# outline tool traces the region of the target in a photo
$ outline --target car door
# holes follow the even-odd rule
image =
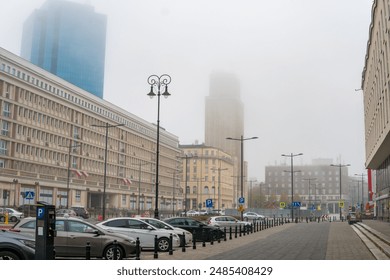
[[[141,247],[154,247],[154,243],[156,232],[155,228],[143,221],[134,219],[129,219],[128,222],[128,226],[129,230],[133,232],[133,233],[137,236],[134,238],[139,237]]]
[[[67,228],[66,226],[67,234],[67,250],[68,251],[64,252],[65,256],[73,256],[71,257],[85,256],[86,252],[86,247],[88,241],[91,247],[91,257],[101,256],[102,248],[101,236],[97,233],[97,229],[81,221],[75,220],[66,220]]]

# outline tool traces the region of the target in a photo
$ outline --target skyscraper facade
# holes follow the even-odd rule
[[[233,156],[240,158],[240,145],[239,141],[230,141],[226,140],[227,137],[238,138],[244,135],[244,115],[243,104],[240,98],[240,84],[238,79],[233,73],[215,72],[210,75],[210,89],[209,96],[206,97],[205,106],[205,144],[209,146],[217,147],[222,149]]]
[[[101,14],[95,13],[92,6],[59,0],[48,0],[39,10],[35,10],[24,23],[21,52],[21,56],[36,65],[77,86],[103,99],[105,55],[106,35],[106,16]]]

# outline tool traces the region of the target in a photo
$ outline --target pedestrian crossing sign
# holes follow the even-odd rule
[[[344,208],[344,201],[339,201],[339,206],[340,208]]]

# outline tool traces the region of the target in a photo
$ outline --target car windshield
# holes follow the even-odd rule
[[[172,229],[171,227],[164,223],[160,221],[151,219],[145,219],[146,222],[152,225],[157,228],[164,229]]]

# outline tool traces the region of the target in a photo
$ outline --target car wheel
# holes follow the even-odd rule
[[[159,251],[166,252],[169,250],[169,239],[165,237],[158,239],[158,247]]]
[[[20,260],[21,258],[19,256],[12,252],[6,251],[1,251],[0,254],[0,260]]]
[[[109,245],[105,250],[103,256],[106,260],[113,260],[114,258],[114,245]],[[123,254],[124,256],[123,250],[117,245],[116,244],[117,250],[117,259],[119,260],[123,259]]]
[[[17,221],[17,217],[13,216],[10,218],[11,222],[16,222]]]

